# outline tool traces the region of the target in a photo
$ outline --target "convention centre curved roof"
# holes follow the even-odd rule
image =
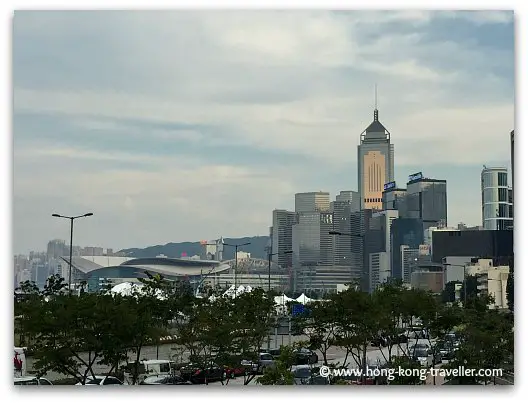
[[[158,273],[167,276],[193,276],[203,274],[211,274],[226,271],[230,268],[229,264],[211,260],[180,259],[174,258],[139,258],[119,257],[97,256],[80,256],[72,258],[72,266],[76,269],[85,274],[90,275],[96,274],[97,271],[103,271],[107,272],[109,270],[133,272],[147,271],[153,274]],[[67,263],[69,262],[69,256],[61,258]]]

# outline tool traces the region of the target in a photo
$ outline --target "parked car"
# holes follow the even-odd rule
[[[274,359],[280,356],[280,349],[270,349],[269,351],[269,355],[270,353]]]
[[[409,339],[410,338],[406,335],[405,331],[401,331],[396,338],[393,343],[396,344],[408,343]]]
[[[192,385],[192,383],[183,379],[182,377],[175,375],[156,375],[145,378],[139,385]]]
[[[249,360],[243,360],[240,364],[253,373],[262,374],[266,368],[275,366],[275,362],[272,355],[268,353],[259,353],[259,358],[257,362]]]
[[[318,357],[316,353],[315,352],[305,348],[301,348],[295,351],[296,356],[295,359],[295,365],[312,365],[317,363],[318,361]]]
[[[14,385],[19,386],[25,385],[29,385],[46,386],[52,385],[54,384],[45,378],[27,376],[25,377],[20,377],[14,378]]]
[[[329,385],[330,381],[328,377],[323,377],[319,375],[320,367],[314,367],[310,365],[298,365],[292,367],[292,372],[294,376],[294,385]]]
[[[101,375],[97,375],[94,377],[87,377],[86,381],[84,385],[86,386],[90,385],[98,385],[102,386],[113,385],[123,385],[123,382],[118,379],[118,378],[110,376]],[[76,385],[78,386],[83,385],[82,383],[77,383]]]
[[[444,341],[449,342],[455,349],[459,347],[460,345],[460,338],[454,333],[449,333],[444,337]]]
[[[416,345],[409,348],[410,357],[421,364],[421,366],[427,367],[431,367],[434,362],[432,351],[428,346],[422,345]]]
[[[180,375],[184,380],[189,381],[194,384],[200,384],[212,382],[217,381],[225,380],[227,376],[224,368],[220,367],[213,363],[212,362],[208,368],[204,369],[198,365],[194,364],[189,364],[185,366],[180,369]]]
[[[371,342],[371,346],[374,347],[386,347],[388,344],[388,338],[382,335],[375,337]]]
[[[248,370],[244,365],[240,364],[240,365],[232,367],[230,366],[224,366],[225,373],[227,378],[234,378],[240,376],[242,376],[246,374]]]
[[[450,360],[454,358],[454,354],[455,350],[451,343],[447,341],[440,341],[436,343],[435,347],[442,360]]]

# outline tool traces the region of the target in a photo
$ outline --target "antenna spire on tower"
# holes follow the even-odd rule
[[[378,121],[378,117],[377,100],[377,82],[375,85],[375,100],[374,117],[374,121]]]

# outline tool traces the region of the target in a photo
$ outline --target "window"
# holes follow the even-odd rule
[[[498,191],[498,201],[503,202],[508,202],[508,189],[506,188],[499,188]]]
[[[119,380],[115,378],[110,377],[105,380],[104,385],[120,385],[122,384]]]
[[[483,194],[484,202],[487,203],[491,202],[495,202],[499,201],[498,192],[496,191],[501,189],[491,188],[485,188]]]
[[[85,382],[86,385],[99,385],[101,381],[100,379],[90,379]]]
[[[496,217],[497,213],[497,208],[498,208],[497,204],[486,204],[484,207],[484,218],[487,219],[491,218]]]
[[[15,380],[14,385],[38,385],[38,381],[36,379],[33,379],[29,380],[25,380],[19,381]]]
[[[170,372],[170,367],[169,363],[161,363],[160,366],[160,373],[166,373]]]
[[[499,174],[498,172],[498,186],[507,186],[507,173],[500,172]]]

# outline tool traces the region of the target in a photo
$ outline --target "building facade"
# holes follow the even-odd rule
[[[400,217],[407,218],[418,219],[422,221],[423,230],[441,224],[445,225],[447,222],[447,184],[446,180],[433,179],[424,177],[422,173],[418,172],[409,176],[405,198],[399,205]]]
[[[492,258],[513,257],[513,231],[509,230],[492,230],[470,231],[448,230],[450,231],[432,231],[432,261],[438,263],[442,263],[444,258],[450,256],[472,256],[482,258]]]
[[[273,262],[283,268],[292,267],[292,254],[287,252],[293,250],[293,235],[292,230],[293,226],[296,222],[296,213],[285,210],[279,210],[277,209],[273,211],[272,216],[273,226],[271,231],[272,233],[272,244],[271,242],[272,253],[278,253],[272,256]]]
[[[508,175],[506,167],[486,167],[482,170],[481,177],[482,221],[483,229],[492,230],[502,230],[511,228],[513,223],[513,217],[510,217],[509,189],[508,182]]]
[[[351,222],[351,214],[359,211],[360,207],[360,198],[358,192],[348,191],[341,191],[339,195],[336,196],[336,200],[331,203],[331,211],[333,214],[333,226],[332,230],[343,233],[352,233]],[[350,236],[340,236],[336,235],[333,239],[334,249],[334,265],[353,267],[352,240]]]
[[[441,293],[443,289],[444,284],[442,271],[425,271],[419,270],[413,272],[411,276],[411,287],[435,293]]]
[[[479,295],[489,295],[493,298],[493,302],[489,306],[489,308],[497,308],[508,309],[506,288],[509,271],[509,265],[496,265],[493,259],[475,259],[472,263],[467,266],[466,270],[468,276],[477,276],[477,290]]]
[[[333,236],[329,234],[333,227],[333,214],[329,212],[300,212],[296,214],[296,221],[292,229],[293,259],[295,267],[307,265],[323,265],[327,266],[333,264]]]
[[[411,278],[412,272],[416,269],[419,256],[420,256],[420,250],[415,248],[411,249],[408,245],[400,245],[401,276],[402,282],[410,284],[411,282]]]
[[[379,115],[377,106],[374,111],[374,121],[360,134],[360,143],[358,147],[358,189],[361,199],[361,209],[365,209],[382,210],[382,194],[386,183],[394,181],[394,146],[391,142],[391,137],[390,133],[379,121]]]
[[[390,235],[391,241],[391,276],[396,279],[399,279],[404,277],[401,249],[403,245],[407,246],[409,249],[414,250],[418,249],[423,242],[423,225],[421,220],[409,218],[397,218],[392,221]]]
[[[386,252],[378,252],[374,253],[369,253],[369,292],[375,291],[381,284],[386,283],[390,276],[390,265],[389,254]]]
[[[382,206],[383,210],[399,210],[400,205],[404,200],[407,193],[407,189],[397,188],[395,182],[391,182],[384,185],[384,190],[382,194]]]
[[[326,212],[330,210],[330,196],[328,192],[318,191],[320,192],[311,192],[299,193],[295,194],[295,213],[306,212]]]

